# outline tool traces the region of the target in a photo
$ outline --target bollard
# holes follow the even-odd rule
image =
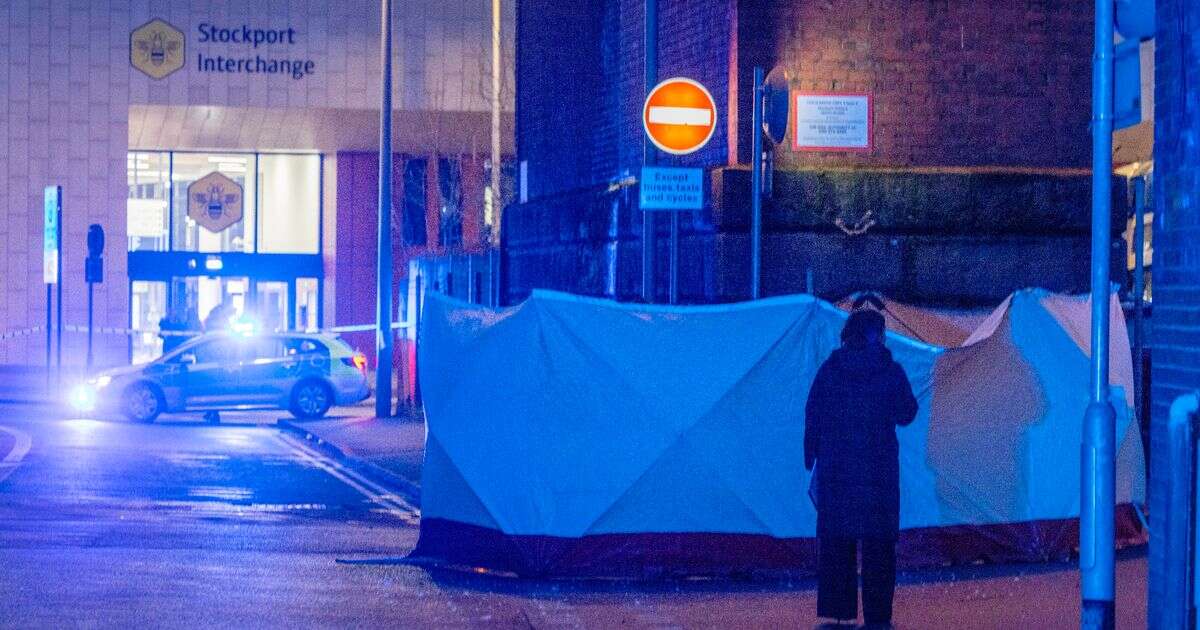
[[[1154,501],[1151,506],[1150,580],[1148,598],[1148,627],[1152,629],[1166,629],[1196,627],[1194,618],[1200,599],[1200,586],[1196,584],[1195,570],[1200,559],[1200,550],[1189,544],[1189,537],[1196,535],[1192,513],[1196,506],[1193,490],[1196,457],[1197,413],[1200,408],[1200,392],[1179,396],[1171,406],[1164,452],[1155,455],[1167,459],[1161,470],[1168,472],[1166,478],[1154,483],[1161,490],[1152,495]],[[1189,551],[1198,555],[1189,558]]]

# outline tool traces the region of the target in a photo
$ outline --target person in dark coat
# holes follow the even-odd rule
[[[866,624],[887,627],[891,621],[895,579],[895,550],[899,521],[899,467],[896,428],[913,422],[918,405],[904,371],[884,346],[885,326],[884,316],[873,310],[859,310],[850,315],[841,334],[842,345],[821,365],[807,399],[804,451],[806,469],[813,470],[819,548],[818,615],[840,621],[857,619],[856,551],[861,544],[863,611]]]

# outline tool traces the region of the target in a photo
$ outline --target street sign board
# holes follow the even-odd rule
[[[697,210],[703,208],[703,170],[698,168],[643,167],[639,188],[639,204],[642,210]]]
[[[806,151],[867,151],[871,149],[871,96],[864,94],[830,94],[796,93],[795,98],[795,107],[793,111],[794,149]]]
[[[710,140],[716,128],[717,116],[715,101],[706,88],[692,79],[677,77],[660,82],[647,96],[642,113],[643,125],[648,138],[662,151],[676,155],[685,155],[699,150]]]
[[[771,72],[763,88],[763,131],[774,144],[779,144],[786,139],[786,129],[789,121],[790,101],[790,93],[788,83],[782,72],[778,68]]]
[[[1114,52],[1114,76],[1113,129],[1118,130],[1142,123],[1140,59],[1140,43],[1135,40],[1127,40],[1116,45]]]
[[[59,239],[59,212],[61,208],[61,196],[62,190],[60,186],[47,186],[44,190],[44,237],[43,260],[43,279],[45,284],[56,284],[58,279]]]
[[[188,207],[188,217],[211,232],[218,233],[242,220],[244,203],[242,187],[229,177],[217,171],[213,171],[190,184],[187,189]]]

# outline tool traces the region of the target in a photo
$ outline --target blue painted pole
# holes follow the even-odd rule
[[[391,228],[392,148],[391,136],[392,118],[392,55],[391,0],[381,0],[381,47],[382,85],[379,163],[377,288],[377,317],[375,411],[377,417],[391,416],[392,382],[392,359],[393,337],[391,328],[392,314],[392,261]]]
[[[658,49],[657,0],[644,0],[644,70],[645,98],[657,83],[658,65]],[[642,238],[642,298],[647,303],[654,303],[656,294],[655,290],[656,216],[653,211],[642,210],[643,215]],[[648,137],[643,137],[643,166],[653,166],[656,162],[656,149]]]
[[[1133,369],[1135,380],[1135,415],[1140,427],[1144,426],[1146,410],[1142,407],[1144,382],[1143,365],[1143,357],[1145,341],[1144,326],[1144,299],[1145,285],[1144,276],[1145,272],[1144,259],[1145,237],[1146,175],[1141,175],[1134,179],[1134,188],[1135,220],[1133,233],[1134,265],[1133,291],[1134,321],[1133,339],[1134,353]]]
[[[1080,530],[1081,628],[1111,629],[1114,623],[1115,561],[1114,553],[1115,413],[1109,401],[1109,324],[1113,97],[1114,47],[1113,0],[1095,0],[1092,100],[1092,143],[1093,149],[1091,259],[1091,392],[1083,426]]]
[[[760,298],[761,233],[761,198],[763,161],[762,157],[763,153],[762,131],[764,68],[755,66],[753,73],[752,104],[752,161],[751,186],[751,232],[750,236],[751,258],[751,299]]]

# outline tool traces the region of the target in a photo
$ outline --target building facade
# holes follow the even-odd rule
[[[62,186],[64,359],[80,363],[85,335],[75,329],[86,322],[85,237],[89,224],[101,224],[107,235],[104,282],[96,286],[95,313],[98,363],[115,364],[153,356],[160,351],[159,322],[173,317],[193,329],[220,302],[228,302],[269,329],[364,324],[374,322],[381,32],[378,3],[288,0],[243,4],[199,0],[125,1],[14,0],[0,8],[0,94],[0,244],[0,364],[42,363],[47,295],[42,270],[44,189]],[[423,1],[394,3],[394,160],[393,235],[398,283],[414,255],[477,251],[485,247],[492,208],[485,191],[490,163],[491,3],[484,0]],[[512,154],[512,68],[507,62],[501,95],[503,152]],[[511,60],[512,10],[502,17],[504,59]],[[374,345],[370,334],[351,340],[366,350]]]
[[[1167,453],[1169,444],[1167,430],[1170,405],[1178,396],[1200,390],[1200,199],[1200,153],[1196,152],[1200,130],[1200,117],[1196,105],[1200,98],[1200,52],[1191,42],[1188,28],[1200,24],[1200,6],[1188,0],[1159,0],[1156,4],[1154,182],[1153,197],[1155,244],[1154,283],[1155,291],[1150,343],[1153,353],[1150,453]],[[1172,476],[1182,472],[1170,469],[1167,457],[1151,457],[1150,501],[1163,506]],[[1152,585],[1150,607],[1161,594],[1154,575],[1161,566],[1161,548],[1152,537]],[[1159,536],[1165,531],[1168,516],[1159,510],[1152,511],[1151,536]]]
[[[849,100],[859,109],[842,122],[861,132],[861,143],[831,147],[813,140],[819,119],[790,120],[785,141],[773,149],[764,220],[762,287],[765,295],[804,291],[810,282],[819,295],[835,299],[855,290],[877,289],[904,300],[934,304],[992,305],[1013,290],[1033,285],[1063,291],[1086,291],[1089,219],[1091,6],[1079,3],[879,0],[845,3],[818,0],[659,0],[658,78],[686,76],[706,85],[717,105],[717,131],[707,146],[689,156],[660,158],[659,165],[704,167],[707,185],[705,209],[681,215],[680,298],[688,303],[737,300],[749,297],[749,178],[752,75],[756,65],[787,87],[792,110],[809,117],[826,97]],[[641,222],[636,187],[644,140],[640,112],[645,96],[642,0],[518,0],[516,147],[524,178],[525,202],[505,211],[506,298],[515,300],[542,286],[630,300],[641,294]],[[658,219],[657,300],[666,300],[666,218]],[[1114,249],[1127,216],[1123,180],[1114,194]]]

